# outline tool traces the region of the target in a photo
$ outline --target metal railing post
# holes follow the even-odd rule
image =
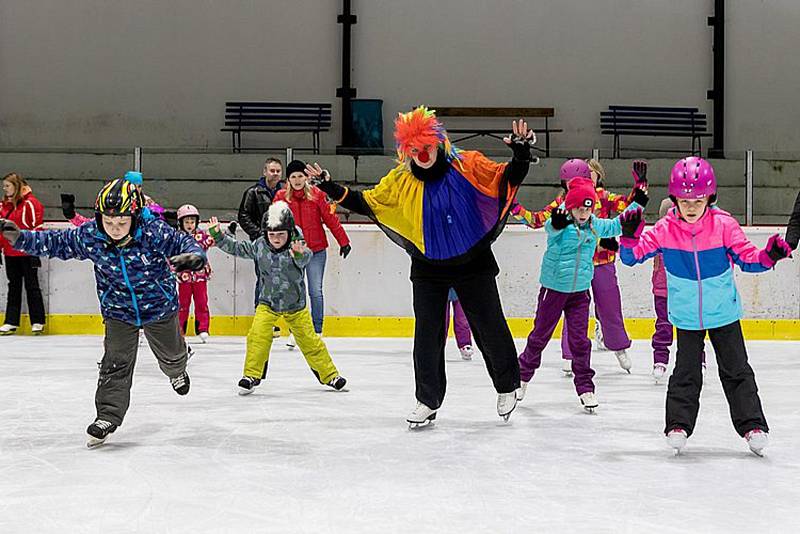
[[[599,161],[599,149],[597,148],[593,148],[592,151],[592,159]]]
[[[285,150],[285,165],[288,165],[290,162],[294,160],[293,153],[293,148],[288,146]]]
[[[754,184],[753,173],[753,150],[747,150],[745,156],[745,183],[746,187],[745,194],[745,222],[747,226],[753,226],[753,188]]]
[[[141,173],[142,167],[142,148],[138,146],[134,147],[133,162],[133,170]]]

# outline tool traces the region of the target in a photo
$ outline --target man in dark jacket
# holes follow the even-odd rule
[[[275,158],[270,157],[265,162],[261,177],[257,183],[249,187],[243,194],[238,213],[238,221],[241,227],[248,235],[252,241],[258,238],[261,234],[261,221],[278,190],[284,187],[286,183],[282,180],[283,170],[281,161]]]

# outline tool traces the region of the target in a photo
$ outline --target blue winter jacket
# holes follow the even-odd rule
[[[94,220],[79,227],[67,230],[54,230],[38,232],[23,231],[13,247],[30,255],[63,259],[90,259],[94,264],[97,293],[103,317],[139,326],[162,320],[179,311],[175,279],[168,265],[167,258],[182,253],[194,253],[206,259],[206,254],[191,236],[173,229],[160,219],[146,219],[140,217],[133,241],[118,249],[103,232],[99,231]]]
[[[622,232],[621,224],[618,217],[613,219],[601,219],[592,214],[590,220],[581,227],[573,223],[561,230],[557,230],[552,227],[552,220],[548,219],[545,225],[547,236],[547,248],[542,260],[540,282],[543,287],[565,293],[581,292],[589,289],[594,273],[593,258],[600,238],[620,236]],[[635,209],[640,208],[639,204],[633,203],[626,209]]]

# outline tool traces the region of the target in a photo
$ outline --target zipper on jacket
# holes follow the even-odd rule
[[[123,255],[120,252],[119,257],[123,275],[125,282],[130,292],[135,313],[136,317],[136,326],[141,326],[141,321],[138,303],[134,290],[131,284],[127,273],[127,269],[125,263]]]
[[[698,282],[699,308],[699,325],[701,330],[705,329],[704,328],[702,312],[703,314],[703,294],[702,281],[700,271],[700,267],[696,244],[695,238],[695,234],[692,232],[692,243]]]
[[[574,293],[576,288],[577,282],[578,273],[580,264],[582,243],[582,236],[580,228],[576,225],[575,225],[578,235],[578,246],[575,266],[573,279],[572,290],[571,292]]]

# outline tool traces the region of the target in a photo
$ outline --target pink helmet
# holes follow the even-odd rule
[[[187,204],[180,207],[177,212],[177,217],[179,221],[184,218],[188,216],[194,216],[200,218],[199,212],[195,206]]]
[[[574,178],[581,177],[591,179],[591,173],[588,165],[583,159],[571,159],[562,164],[560,171],[560,180],[567,183]]]
[[[699,157],[687,157],[676,162],[672,169],[668,189],[669,195],[679,199],[697,199],[711,196],[716,194],[717,186],[713,168],[709,162]]]

